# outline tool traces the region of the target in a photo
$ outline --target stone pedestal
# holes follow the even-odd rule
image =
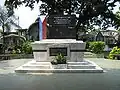
[[[77,41],[74,39],[45,39],[47,40],[35,41],[36,42],[32,43],[32,47],[34,56],[34,60],[27,63],[21,66],[16,69],[15,68],[15,72],[22,73],[53,73],[76,73],[95,72],[99,72],[99,73],[103,72],[103,69],[101,68],[93,62],[92,62],[88,60],[84,60],[84,55],[85,43],[82,41]],[[62,53],[63,53],[67,60],[66,64],[54,65],[51,64],[51,62],[54,58],[59,52]]]
[[[76,62],[83,61],[84,53],[83,51],[85,50],[85,43],[82,41],[77,41],[74,39],[44,39],[46,40],[36,41],[33,43],[32,44],[33,51],[34,57],[35,60],[38,61],[46,61],[44,62],[48,61],[52,61],[52,60],[54,57],[55,56],[50,54],[55,52],[50,51],[51,47],[52,48],[57,50],[62,49],[60,50],[64,49],[62,50],[66,49],[66,52],[64,52],[68,54],[66,55],[67,61],[71,62],[78,61]]]

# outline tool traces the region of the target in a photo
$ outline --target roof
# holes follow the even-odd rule
[[[102,36],[107,37],[114,37],[113,33],[111,31],[110,33],[108,29],[107,31],[100,31],[96,34],[97,36],[99,32],[100,34],[101,32]],[[115,30],[115,32],[116,32],[116,31]]]

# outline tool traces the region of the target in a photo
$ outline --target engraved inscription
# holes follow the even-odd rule
[[[76,17],[73,15],[50,15],[47,20],[48,25],[47,30],[48,28],[47,38],[50,39],[76,39],[76,32],[75,28],[76,22]]]
[[[65,47],[61,47],[57,48],[59,47],[55,47],[53,48],[49,48],[49,55],[51,56],[55,56],[60,53],[64,55],[65,56],[67,56],[67,48]]]

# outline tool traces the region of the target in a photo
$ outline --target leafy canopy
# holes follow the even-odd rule
[[[87,28],[95,25],[99,25],[100,27],[100,25],[104,28],[106,28],[110,26],[116,26],[114,27],[118,28],[120,24],[119,23],[120,18],[117,18],[115,14],[114,15],[112,9],[116,6],[115,4],[116,2],[120,2],[120,0],[6,0],[5,3],[5,4],[7,7],[12,6],[11,8],[16,8],[21,5],[23,4],[27,7],[30,7],[32,9],[34,8],[34,4],[37,3],[39,3],[41,1],[45,3],[41,4],[40,9],[41,14],[45,14],[48,13],[48,15],[51,14],[58,14],[56,13],[63,14],[63,13],[70,14],[74,14],[78,16],[78,21],[76,27],[78,28],[76,29],[81,28]]]

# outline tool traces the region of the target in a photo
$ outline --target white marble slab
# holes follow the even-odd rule
[[[85,43],[82,41],[76,41],[76,39],[44,39],[46,40],[36,41],[33,43],[32,42],[32,46],[34,57],[34,59],[37,61],[52,61],[54,57],[55,56],[50,56],[49,49],[49,48],[53,48],[56,47],[54,48],[66,47],[67,49],[67,57],[66,55],[67,61],[71,62],[69,61],[73,62],[74,61],[76,62],[83,61],[84,54],[85,53],[81,51],[85,49]],[[45,51],[46,49],[46,53]],[[72,50],[74,51],[71,51]],[[35,52],[36,51],[38,52]]]

